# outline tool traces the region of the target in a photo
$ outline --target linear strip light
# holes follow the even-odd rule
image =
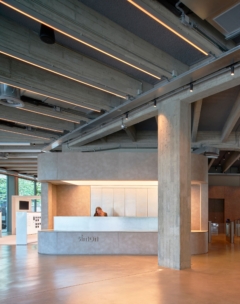
[[[0,142],[0,146],[30,146],[31,144],[32,143],[24,142],[20,143],[22,142]]]
[[[13,131],[2,129],[0,127],[0,131],[5,132],[7,132],[17,134],[23,136],[28,136],[42,139],[49,140],[51,139],[49,138],[47,138],[39,136],[27,134],[22,133],[14,131]]]
[[[79,107],[85,108],[91,110],[95,111],[96,112],[100,112],[102,111],[98,110],[84,106],[77,104],[64,100],[60,99],[50,96],[45,95],[37,92],[26,89],[15,85],[14,86],[16,88],[26,91],[36,94],[43,96],[47,98],[49,98],[59,101],[69,104]],[[10,86],[12,86],[14,85],[10,84],[9,84],[5,82],[3,83]],[[1,83],[2,83],[4,82],[0,82]]]
[[[50,117],[57,119],[66,121],[79,124],[80,122],[76,120],[72,120],[60,117],[56,117],[56,116],[40,112],[24,108],[19,108],[17,109],[22,110],[34,113],[45,116]]]
[[[86,82],[82,81],[58,72],[52,70],[39,65],[23,59],[8,53],[1,51],[0,52],[2,54],[18,60],[26,63],[31,65],[42,69],[57,75],[59,75],[66,78],[80,83],[94,88],[107,93],[114,95],[123,99],[126,99],[127,97],[115,93],[101,88],[90,84]]]
[[[160,80],[162,78],[160,77],[155,75],[130,63],[115,56],[92,45],[67,33],[58,29],[47,23],[30,15],[3,1],[0,1],[1,3],[18,12],[34,20],[51,28],[58,32],[75,40],[81,43],[106,55],[123,63],[136,69],[153,77]]]
[[[176,35],[195,48],[205,55],[208,56],[208,53],[204,51],[204,50],[199,47],[183,36],[173,29],[156,17],[139,5],[138,4],[131,0],[126,0],[130,3],[154,20],[163,26]]]
[[[15,123],[22,125],[24,125],[37,128],[39,129],[43,129],[52,131],[54,132],[63,133],[63,131],[58,130],[44,127],[40,126],[38,126],[31,124],[20,122],[13,120],[2,118],[0,116],[0,120],[7,121]]]

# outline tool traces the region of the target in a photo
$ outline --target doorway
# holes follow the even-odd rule
[[[218,225],[218,233],[224,233],[224,226],[225,228],[224,221],[224,199],[209,199],[209,221],[211,221],[213,223],[217,223]]]

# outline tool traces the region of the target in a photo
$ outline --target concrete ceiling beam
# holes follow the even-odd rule
[[[232,153],[228,159],[227,157],[227,159],[223,166],[223,173],[227,171],[235,162],[236,161],[239,159],[240,155],[240,153],[235,151],[235,152]]]
[[[136,130],[134,126],[132,126],[134,125],[130,126],[124,129],[124,130],[130,139],[134,142],[135,142],[137,141]]]
[[[12,170],[11,168],[23,167],[26,168],[37,168],[37,163],[33,164],[21,164],[23,163],[19,164],[20,163],[16,164],[4,164],[0,163],[0,164],[1,167],[10,168],[8,169]]]
[[[215,159],[213,158],[211,159],[210,160],[210,161],[208,165],[208,169],[209,171],[211,167],[214,162]]]
[[[0,165],[15,164],[13,165],[20,164],[37,164],[37,159],[33,160],[34,159],[0,159]]]
[[[203,100],[199,100],[194,103],[193,124],[192,127],[192,140],[193,142],[196,141],[196,140],[198,129],[199,122],[201,113],[202,101]]]
[[[221,140],[222,142],[226,142],[229,136],[236,124],[240,116],[240,91],[239,93],[234,104],[228,117],[225,123],[222,131]]]
[[[184,102],[191,103],[209,96],[223,91],[233,87],[239,85],[240,77],[240,68],[236,68],[234,78],[227,72],[221,75],[219,75],[195,85],[192,93],[187,89],[179,93],[176,93],[176,96],[165,97],[165,99],[158,103],[156,108],[152,106],[147,105],[143,108],[135,111],[132,111],[128,118],[127,126],[130,126],[147,119],[156,116],[158,112],[158,108],[162,102],[166,103],[170,103],[174,98],[178,98],[179,102]],[[100,138],[111,134],[120,130],[121,128],[121,117],[105,125],[100,127],[96,127],[95,130],[91,130],[91,133],[77,137],[69,142],[69,146],[80,145],[84,145]],[[46,151],[51,147],[52,143],[49,147],[45,147]],[[158,88],[156,88],[155,90],[157,95]],[[152,94],[153,92],[148,93]]]
[[[85,108],[95,110],[100,110],[102,109],[107,111],[122,103],[122,99],[112,96],[109,94],[95,90],[68,79],[59,76],[43,70],[7,56],[0,54],[0,82],[8,84],[32,92],[51,98],[56,99],[62,103],[63,107],[68,108]]]
[[[39,152],[30,151],[32,152],[29,153],[25,152],[25,153],[20,151],[20,153],[13,152],[11,153],[6,153],[8,154],[7,156],[8,160],[10,159],[15,160],[22,159],[26,160],[27,159],[37,159],[39,154]]]
[[[3,125],[0,124],[0,136],[5,136],[10,138],[12,136],[20,136],[19,140],[20,139],[26,139],[26,141],[30,141],[33,142],[36,140],[44,140],[45,142],[51,140],[56,139],[59,135],[53,133],[37,131],[34,129],[29,130],[21,128],[15,127],[11,127]]]
[[[44,22],[56,30],[60,30],[67,35],[93,47],[101,50],[112,58],[117,58],[132,65],[149,73],[159,76],[163,75],[170,77],[173,70],[177,71],[180,74],[188,69],[188,67],[168,54],[160,50],[144,40],[127,31],[123,28],[105,17],[76,0],[70,0],[66,2],[50,1],[46,0],[39,2],[24,0],[20,2],[13,0],[6,1],[15,8],[39,20],[40,24]]]
[[[94,88],[98,88],[103,91],[109,92],[113,95],[120,95],[126,99],[126,95],[137,96],[138,92],[142,90],[142,84],[141,82],[118,71],[89,58],[58,44],[54,44],[50,45],[42,42],[37,34],[13,21],[12,21],[0,16],[0,33],[1,37],[0,44],[0,52],[4,53],[44,69],[46,69],[58,75],[65,75],[66,77]]]
[[[69,122],[63,121],[62,120],[60,124],[57,119],[44,116],[44,117],[41,115],[28,112],[22,111],[17,108],[11,108],[6,106],[0,105],[0,119],[2,120],[20,124],[27,127],[27,126],[40,129],[45,130],[52,132],[56,132],[60,134],[65,130],[71,131],[75,128],[74,124]]]
[[[211,53],[217,56],[223,52],[213,43],[195,30],[191,26],[187,26],[181,23],[180,19],[171,12],[157,1],[139,0],[134,0],[135,4],[136,3],[145,9],[155,17],[160,20],[167,25],[176,32],[183,36],[183,37],[202,49],[208,53],[212,52]],[[215,30],[213,30],[209,36],[216,36]],[[225,43],[222,37],[221,43],[226,45],[230,43]],[[217,40],[220,40],[220,34],[217,35]],[[232,42],[231,47],[234,47],[234,44]],[[227,49],[231,48],[229,46]]]
[[[57,119],[65,121],[67,121],[78,124],[80,123],[80,121],[88,121],[90,120],[86,117],[82,115],[76,115],[67,113],[63,111],[57,111],[53,108],[37,105],[33,105],[29,103],[25,103],[24,107],[19,109],[24,111],[41,115],[54,118]]]

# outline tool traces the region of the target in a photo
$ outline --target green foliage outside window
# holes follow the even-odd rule
[[[22,196],[29,196],[27,195],[31,196],[35,195],[34,192],[34,181],[22,179],[23,178],[19,178],[18,181],[19,191],[19,195]]]

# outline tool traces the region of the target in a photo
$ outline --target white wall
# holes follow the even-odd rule
[[[96,207],[101,207],[104,211],[108,213],[108,216],[113,216],[154,217],[158,217],[158,205],[157,186],[147,187],[133,187],[121,186],[117,187],[91,186],[91,215],[94,215]]]

